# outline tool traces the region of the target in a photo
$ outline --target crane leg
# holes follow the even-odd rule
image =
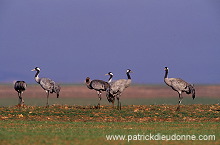
[[[112,102],[112,107],[114,110],[114,105],[115,97]]]
[[[47,91],[47,99],[46,108],[50,107],[49,106],[49,91]]]
[[[18,91],[19,103],[18,105],[21,106],[22,100],[20,93]]]
[[[24,101],[22,97],[22,105],[24,105]]]
[[[121,110],[121,103],[119,97],[117,95],[118,105],[117,109],[120,110]]]
[[[22,106],[24,105],[24,101],[21,96],[21,93],[23,92],[18,92],[19,102],[20,103],[17,105]]]
[[[97,108],[100,109],[100,103],[102,98],[101,97],[101,92],[99,91],[97,91],[99,99],[99,104],[98,102]]]
[[[178,106],[176,110],[176,111],[180,111],[180,106],[183,98],[181,93],[179,93],[179,99]]]
[[[24,106],[22,105],[24,105],[24,101],[21,95],[22,93],[21,91],[19,94],[20,103],[19,101],[20,105]]]

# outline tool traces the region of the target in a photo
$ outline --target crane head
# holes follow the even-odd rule
[[[40,71],[40,68],[39,67],[35,67],[35,68],[30,71]]]
[[[90,78],[88,76],[85,81],[87,83],[91,82],[90,81]]]
[[[168,69],[168,67],[165,67],[164,70],[167,71]]]
[[[129,69],[127,69],[126,73],[134,73]]]
[[[108,75],[113,76],[113,73],[111,72],[108,73],[104,75]]]

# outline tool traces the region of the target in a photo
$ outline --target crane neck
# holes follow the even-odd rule
[[[39,75],[40,71],[37,71],[35,75],[35,80],[38,84],[40,81]]]
[[[89,77],[87,77],[85,82],[86,82],[87,87],[90,89],[92,89],[91,85],[91,81]]]
[[[168,78],[168,70],[165,70],[165,74],[164,78]]]
[[[125,73],[127,74],[128,79],[131,79],[131,77],[129,73],[130,72]]]
[[[108,81],[109,84],[112,80],[113,75],[110,75],[110,77]]]

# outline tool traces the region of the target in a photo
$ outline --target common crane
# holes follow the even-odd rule
[[[183,99],[182,93],[185,92],[187,93],[185,94],[192,94],[192,98],[195,99],[195,91],[194,86],[179,78],[168,78],[168,69],[169,71],[168,67],[165,67],[164,71],[165,70],[164,82],[175,91],[177,91],[179,95],[179,101],[177,109],[178,112],[180,109],[180,105]]]
[[[57,98],[59,98],[59,94],[61,89],[60,85],[59,85],[52,80],[48,78],[39,78],[40,69],[41,68],[37,67],[32,70],[30,71],[36,71],[35,77],[35,81],[39,84],[40,84],[41,87],[46,91],[47,95],[47,101],[46,106],[48,107],[49,105],[48,101],[49,97],[49,93],[55,93],[57,94]]]
[[[86,79],[86,84],[89,89],[93,89],[97,91],[98,96],[99,100],[99,102],[97,106],[97,108],[101,109],[100,108],[100,102],[102,98],[101,99],[101,95],[102,91],[105,91],[111,86],[108,84],[109,83],[102,80],[91,80],[88,76]]]
[[[111,103],[112,103],[114,109],[114,105],[115,97],[113,95],[109,94],[110,88],[111,87],[107,88],[106,93],[107,100]],[[115,82],[112,82],[113,74],[114,73],[110,72],[104,75],[109,75],[110,77],[108,81],[108,82],[110,86]],[[108,93],[108,94],[107,95],[107,93]]]
[[[16,81],[14,85],[15,92],[16,90],[18,93],[19,101],[19,105],[22,106],[24,105],[24,100],[21,95],[26,89],[27,87],[27,83],[26,85],[25,81]]]

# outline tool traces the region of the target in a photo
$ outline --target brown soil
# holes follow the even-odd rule
[[[132,98],[133,97],[142,97],[146,98],[155,97],[171,97],[178,96],[177,92],[174,91],[169,87],[165,85],[132,85],[124,91],[122,95],[128,97]],[[97,97],[97,95],[96,91],[88,89],[85,85],[62,85],[61,92],[60,96],[63,98],[64,97]],[[197,85],[199,86],[195,86],[196,90],[196,96],[203,97],[220,97],[220,86],[218,85]],[[45,97],[46,94],[44,90],[38,85],[28,85],[27,90],[23,93],[25,93],[25,96],[32,97]],[[0,97],[13,97],[17,95],[16,91],[14,90],[13,85],[0,85]],[[105,92],[102,93],[105,94]]]

